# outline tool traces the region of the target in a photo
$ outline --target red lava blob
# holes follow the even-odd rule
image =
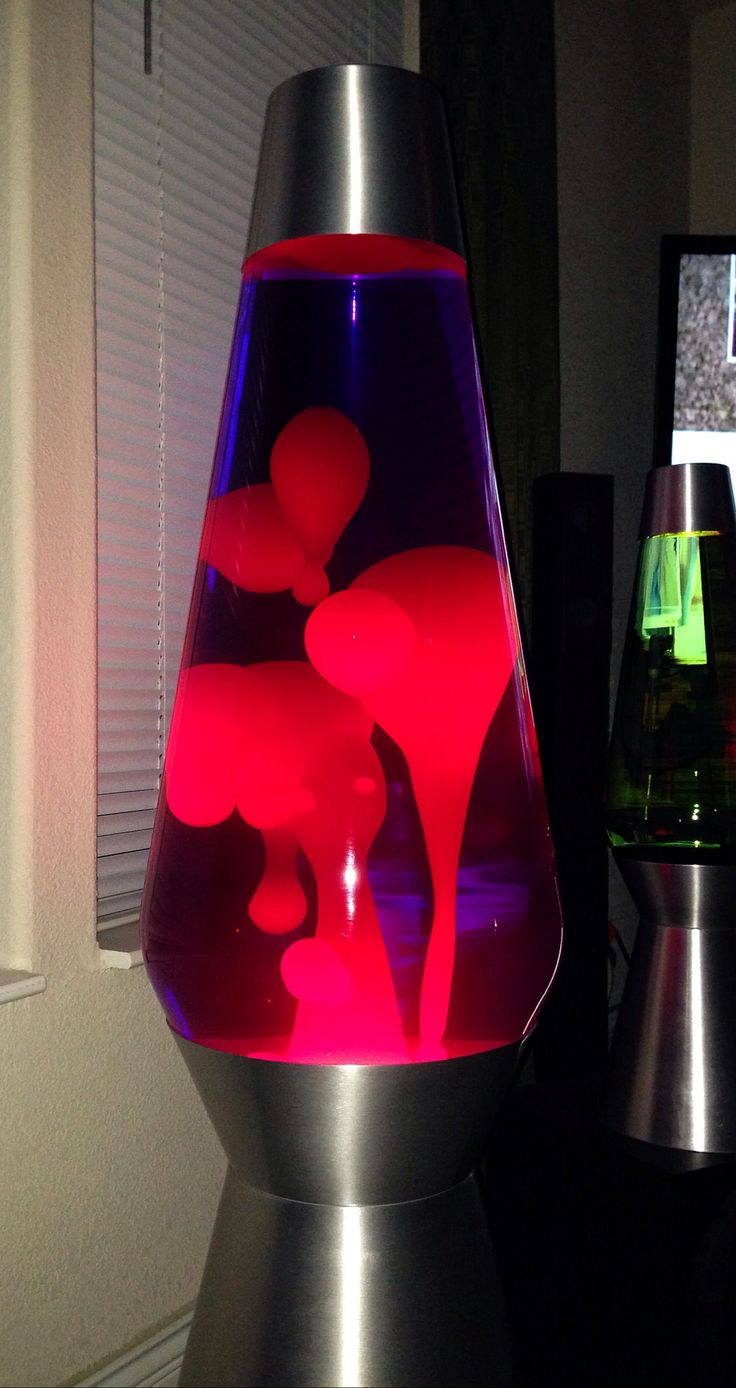
[[[220,823],[237,805],[244,817],[261,830],[278,828],[313,807],[313,800],[302,784],[304,772],[326,740],[360,736],[369,739],[373,722],[358,703],[328,685],[306,661],[256,664],[245,667],[226,664],[205,664],[182,671],[177,693],[166,765],[167,799],[172,812],[185,823],[202,826]]]
[[[328,594],[330,590],[329,581],[323,567],[305,560],[304,566],[293,585],[293,594],[296,601],[303,605],[313,607],[320,603]]]
[[[244,731],[240,710],[243,672],[237,667],[226,664],[209,664],[183,670],[179,678],[166,759],[166,793],[169,806],[176,817],[188,825],[200,827],[218,824],[228,818],[235,808],[235,774],[244,752]]]
[[[305,646],[311,661],[324,677],[338,688],[359,698],[366,692],[397,680],[406,669],[415,650],[417,635],[411,619],[405,609],[383,593],[354,587],[335,595],[312,615],[305,630]]]
[[[250,920],[267,934],[286,934],[304,922],[307,909],[306,899],[296,872],[297,840],[290,830],[264,830],[265,864],[263,877],[248,907]]]
[[[305,635],[307,650],[317,669],[339,688],[355,694],[373,719],[395,740],[407,759],[425,838],[434,889],[434,922],[426,957],[420,1007],[421,1042],[430,1048],[439,1044],[446,1026],[454,962],[456,882],[460,851],[471,789],[483,742],[518,655],[518,639],[503,570],[493,556],[453,545],[406,551],[373,565],[345,592],[328,599],[310,616]],[[406,661],[381,663],[381,595],[406,615],[406,629],[417,636]],[[391,631],[401,631],[401,624],[394,619]],[[375,652],[375,666],[368,653]]]
[[[188,670],[181,683],[167,765],[167,792],[170,809],[189,824],[219,823],[236,805],[243,818],[263,833],[266,855],[264,876],[249,906],[252,923],[268,934],[285,933],[303,921],[305,902],[296,873],[296,849],[301,848],[313,872],[317,887],[318,915],[315,935],[285,963],[282,977],[299,1001],[289,1048],[290,1058],[317,1061],[328,1057],[346,1062],[361,1056],[406,1059],[406,1050],[391,973],[367,875],[367,853],[386,813],[385,785],[380,762],[371,744],[372,720],[358,702],[331,686],[307,662],[272,662],[245,667],[204,665]],[[320,946],[305,952],[306,944]]]
[[[306,562],[303,550],[281,507],[271,483],[264,483],[240,488],[209,501],[203,535],[202,558],[226,578],[241,588],[258,593],[271,593],[291,588],[301,575]]]
[[[286,987],[299,1001],[330,1006],[340,1006],[349,1003],[353,990],[349,971],[333,948],[320,938],[296,941],[285,951],[281,961],[281,972]]]
[[[254,593],[273,593],[291,588],[298,603],[314,607],[329,594],[329,581],[324,570],[338,538],[362,501],[369,478],[369,456],[361,433],[343,413],[331,407],[313,407],[295,416],[279,433],[270,460],[272,482],[241,487],[208,501],[200,557],[236,585]]]
[[[362,501],[369,480],[369,455],[362,434],[344,414],[332,407],[310,407],[297,415],[282,429],[272,450],[270,466],[272,482],[279,504],[311,563],[322,566],[328,561],[336,541]]]
[[[329,1015],[306,999],[298,1005],[287,1058],[313,1062],[328,1056],[333,1063],[368,1063],[381,1057],[384,1062],[405,1060],[407,1053],[388,959],[368,879],[368,852],[386,813],[385,781],[379,759],[368,738],[356,737],[326,742],[305,773],[304,783],[314,796],[317,812],[303,817],[296,826],[299,842],[313,870],[318,887],[319,915],[315,939],[329,945],[348,971],[352,984],[350,1000],[339,1007],[334,1002]]]

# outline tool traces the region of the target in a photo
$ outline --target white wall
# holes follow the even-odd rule
[[[736,233],[736,4],[732,3],[696,16],[693,21],[691,34],[692,114],[690,176],[690,231],[701,234]]]
[[[614,474],[614,601],[612,689],[615,693],[636,558],[637,534],[646,472],[651,465],[657,319],[659,240],[663,233],[687,230],[689,109],[688,25],[669,0],[556,0],[557,123],[559,211],[561,422],[561,467],[566,470]],[[630,940],[636,925],[634,910],[616,872],[611,872],[611,915]]]
[[[0,1007],[0,1384],[49,1385],[70,1378],[173,1316],[195,1296],[223,1169],[221,1154],[142,970],[100,973],[94,932],[95,670],[95,491],[91,119],[91,21],[89,0],[4,0],[0,7],[0,262],[3,268],[0,379],[0,620],[0,695],[5,733],[0,764],[0,964],[31,967],[49,976],[46,993]]]

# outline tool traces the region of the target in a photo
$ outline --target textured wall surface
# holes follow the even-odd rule
[[[100,973],[94,932],[95,692],[95,487],[90,0],[4,0],[0,7],[0,248],[2,319],[0,329],[0,587],[0,703],[5,734],[0,762],[0,965],[31,966],[49,977],[46,993],[0,1007],[0,1308],[0,1385],[50,1385],[77,1375],[174,1316],[195,1296],[223,1169],[222,1157],[142,970]]]

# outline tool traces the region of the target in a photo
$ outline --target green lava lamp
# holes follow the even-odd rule
[[[729,468],[720,464],[696,463],[655,468],[649,475],[640,534],[640,550],[615,712],[609,765],[608,828],[614,856],[641,915],[640,926],[609,1063],[605,1118],[630,1138],[692,1155],[691,1164],[701,1165],[705,1154],[736,1153],[736,1029],[733,999],[736,986],[736,524]]]

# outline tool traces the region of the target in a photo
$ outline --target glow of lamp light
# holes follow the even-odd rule
[[[355,282],[354,281],[352,286],[351,307],[351,320],[354,325],[357,320],[357,291]]]
[[[348,919],[352,922],[355,917],[355,889],[358,882],[359,875],[355,865],[355,854],[352,847],[348,849],[343,877],[343,882],[346,890]]]

